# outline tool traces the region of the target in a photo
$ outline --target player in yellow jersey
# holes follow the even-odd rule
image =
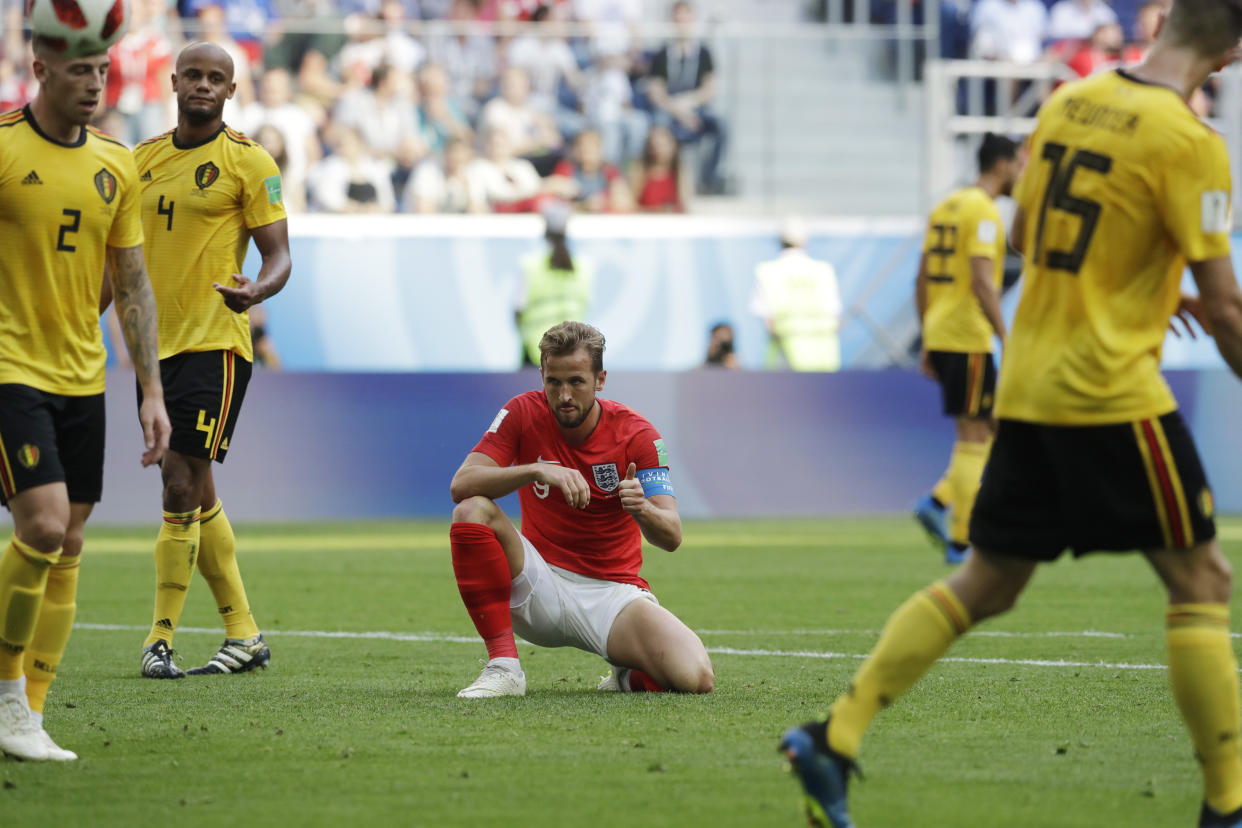
[[[0,751],[29,760],[68,760],[77,756],[58,747],[41,727],[44,702],[68,641],[74,615],[83,527],[102,491],[104,444],[104,348],[99,324],[101,281],[105,276],[116,296],[122,329],[146,400],[139,413],[145,440],[144,465],[159,462],[168,443],[169,428],[158,370],[156,312],[143,258],[137,175],[129,150],[86,125],[100,104],[109,61],[106,54],[67,59],[35,37],[33,68],[40,90],[28,107],[0,116],[0,390],[0,499],[12,513],[15,531],[0,559]]]
[[[996,377],[991,345],[994,336],[1005,342],[1006,332],[999,302],[1006,248],[1005,235],[994,199],[1011,193],[1020,169],[1016,144],[1008,138],[986,133],[978,151],[979,177],[975,185],[954,191],[931,211],[916,283],[916,304],[922,327],[921,371],[941,385],[943,412],[955,419],[956,440],[948,467],[933,489],[916,503],[914,515],[944,552],[947,563],[960,563],[966,555],[970,515],[992,437],[991,416]],[[952,524],[946,532],[945,511],[952,507]]]
[[[173,83],[179,109],[176,130],[141,143],[134,151],[142,185],[142,220],[159,315],[160,365],[173,429],[170,448],[162,464],[164,516],[155,551],[156,587],[153,627],[142,648],[141,675],[156,678],[179,678],[186,674],[174,663],[170,646],[196,564],[210,587],[225,626],[225,642],[205,666],[189,670],[190,674],[237,673],[268,666],[271,654],[253,618],[236,559],[234,535],[216,493],[211,461],[224,462],[252,369],[253,353],[247,309],[279,292],[292,271],[278,165],[260,145],[224,125],[221,112],[235,89],[232,60],[224,50],[208,42],[185,46],[177,58]],[[239,274],[251,238],[263,259],[255,281]]]
[[[1242,763],[1238,669],[1229,635],[1230,568],[1215,539],[1211,495],[1196,450],[1158,366],[1170,317],[1182,308],[1198,315],[1232,372],[1242,377],[1242,298],[1230,260],[1230,170],[1224,140],[1195,117],[1184,102],[1216,70],[1237,57],[1242,28],[1241,0],[1177,0],[1143,64],[1063,85],[1043,104],[1030,142],[1027,166],[1015,189],[1014,247],[1025,254],[1023,292],[1001,369],[996,407],[999,425],[970,524],[973,553],[956,573],[913,596],[891,616],[876,646],[824,720],[787,731],[780,744],[800,777],[814,819],[849,827],[846,782],[865,730],[877,711],[898,699],[971,625],[1010,609],[1042,561],[1097,551],[1141,551],[1167,590],[1166,639],[1170,684],[1202,767],[1204,790],[1199,826],[1242,826]],[[1198,299],[1182,299],[1178,288],[1187,262],[1199,288]],[[988,814],[989,824],[1004,823],[1003,814]],[[1180,748],[1168,762],[1183,761]]]

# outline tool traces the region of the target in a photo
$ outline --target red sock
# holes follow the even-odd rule
[[[485,525],[473,523],[456,523],[451,526],[450,535],[453,567],[461,596],[475,626],[486,646],[489,658],[508,657],[517,658],[518,654],[513,634],[509,603],[512,579],[504,551],[493,530]]]
[[[647,674],[637,669],[632,669],[629,674],[628,681],[631,692],[666,692],[666,688],[663,687]]]

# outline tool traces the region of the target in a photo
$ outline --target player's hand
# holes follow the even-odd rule
[[[168,449],[171,431],[170,421],[162,397],[144,396],[139,413],[145,448],[141,458],[142,466],[147,467],[160,462]]]
[[[234,274],[233,278],[237,287],[227,287],[217,282],[213,283],[213,288],[221,294],[226,305],[229,309],[237,313],[243,312],[263,300],[257,284],[242,274]]]
[[[567,504],[576,509],[585,509],[590,500],[590,488],[582,474],[576,469],[549,463],[538,464],[540,481],[561,490],[565,498]]]
[[[646,497],[640,482],[636,480],[636,464],[632,461],[628,466],[626,477],[619,483],[618,492],[622,507],[629,513],[636,516],[646,508]]]
[[[920,350],[920,372],[926,377],[934,381],[937,379],[936,373],[928,351],[925,348]]]
[[[1207,320],[1202,308],[1202,303],[1199,297],[1183,294],[1180,299],[1179,304],[1174,316],[1170,319],[1169,328],[1175,336],[1182,339],[1182,333],[1175,324],[1174,319],[1180,320],[1191,339],[1197,339],[1197,335],[1191,323],[1192,318],[1210,336]]]

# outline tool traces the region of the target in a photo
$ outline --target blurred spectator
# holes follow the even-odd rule
[[[648,134],[633,188],[639,210],[646,212],[684,212],[685,208],[681,193],[680,158],[676,141],[671,131],[664,126],[654,126]]]
[[[1150,0],[1139,7],[1136,12],[1133,29],[1134,33],[1134,40],[1123,48],[1122,61],[1129,66],[1142,61],[1150,45],[1155,41],[1158,25],[1167,7],[1166,3],[1159,0]]]
[[[563,135],[575,135],[582,127],[582,117],[574,110],[561,104],[562,83],[574,97],[583,91],[583,78],[576,59],[565,38],[565,29],[559,11],[553,17],[553,8],[547,5],[540,5],[532,12],[531,21],[540,25],[537,33],[523,33],[512,40],[507,47],[507,65],[525,70],[531,86],[530,104],[550,116]]]
[[[471,212],[473,207],[483,210],[484,198],[480,195],[472,195],[468,169],[473,156],[471,145],[466,141],[459,138],[449,138],[442,153],[442,158],[430,157],[422,161],[415,169],[409,179],[401,200],[405,211],[425,214],[430,213],[452,213],[457,214]]]
[[[471,207],[471,212],[528,212],[537,209],[542,182],[533,165],[528,160],[514,156],[508,134],[499,128],[484,133],[485,155],[468,163],[466,173],[471,197],[477,200]]]
[[[635,50],[639,37],[639,25],[642,20],[644,9],[642,0],[573,0],[573,12],[576,20],[590,25],[590,52],[595,56],[628,54]]]
[[[281,146],[287,162],[281,165],[286,193],[304,187],[308,168],[320,159],[322,153],[315,123],[306,110],[292,102],[292,78],[285,68],[273,68],[264,73],[259,86],[259,100],[242,110],[239,125],[242,130],[256,138],[263,127],[272,127],[281,134]],[[294,205],[287,197],[286,204],[293,211]],[[266,148],[267,142],[260,140]]]
[[[612,212],[629,212],[633,210],[633,199],[627,183],[616,167],[603,161],[600,135],[593,130],[583,130],[575,139],[571,158],[562,159],[556,166],[547,182],[548,191],[572,204],[575,209],[585,212],[601,213]]]
[[[20,43],[20,47],[11,54],[6,37],[6,52],[4,57],[0,59],[0,112],[6,112],[23,106],[32,99],[37,90],[37,83],[29,72],[33,57],[29,43]],[[20,23],[18,30],[20,42]]]
[[[538,366],[540,362],[539,342],[546,331],[553,326],[567,320],[583,321],[590,302],[593,288],[593,273],[588,264],[571,256],[567,241],[568,207],[562,203],[552,202],[544,208],[546,250],[529,253],[521,259],[520,282],[516,295],[515,317],[526,363]]]
[[[1123,41],[1123,30],[1118,22],[1099,25],[1089,40],[1085,43],[1066,61],[1067,65],[1081,77],[1086,77],[1097,72],[1115,68],[1121,64]]]
[[[282,67],[295,74],[300,74],[307,61],[308,56],[314,53],[326,69],[327,62],[337,54],[346,42],[342,21],[343,16],[335,0],[275,0],[277,14],[284,19],[293,21],[310,20],[316,21],[315,31],[297,31],[298,26],[293,26],[291,31],[280,31],[279,37],[264,49],[264,65],[269,68]],[[319,90],[299,79],[299,86],[302,92],[320,97]],[[332,27],[329,23],[339,24]]]
[[[605,54],[598,57],[588,75],[583,97],[587,124],[600,132],[603,143],[603,157],[610,163],[621,165],[639,156],[649,126],[648,115],[633,106],[632,86],[626,68],[628,61],[623,54]]]
[[[236,90],[233,96],[225,105],[224,120],[230,123],[237,122],[240,111],[255,99],[254,88],[250,62],[247,54],[242,48],[230,35],[226,27],[224,0],[204,0],[197,8],[197,18],[199,29],[199,36],[202,40],[216,44],[228,53],[234,64],[234,79]]]
[[[106,80],[104,104],[121,115],[120,132],[113,135],[129,147],[172,128],[176,123],[169,106],[172,93],[169,77],[172,72],[173,45],[164,33],[163,19],[166,9],[161,0],[134,0],[131,5],[131,21],[129,30],[109,51],[110,65]]]
[[[735,339],[733,327],[728,322],[718,322],[710,328],[708,345],[704,362],[704,368],[720,368],[732,370],[740,370],[741,366],[735,350]]]
[[[437,154],[443,152],[448,141],[454,139],[471,142],[473,138],[473,133],[460,102],[451,95],[448,77],[443,67],[437,63],[427,62],[418,73],[419,104],[417,112],[419,132],[430,153]]]
[[[356,129],[368,147],[377,157],[394,161],[420,158],[425,152],[415,117],[412,101],[413,89],[412,79],[406,73],[381,65],[373,71],[369,87],[355,90],[341,98],[334,113],[334,121],[339,125]]]
[[[376,18],[380,16],[383,0],[337,0],[337,4],[344,15],[356,14],[366,17]],[[424,16],[426,3],[419,0],[399,0],[402,6],[402,17],[409,19],[418,19]]]
[[[455,29],[453,33],[432,39],[429,44],[431,59],[445,67],[451,81],[453,94],[464,108],[468,117],[473,120],[483,102],[490,97],[496,82],[497,72],[496,45],[491,37],[471,32],[471,24],[475,19],[474,8],[469,0],[453,0],[449,18]]]
[[[1058,0],[1050,8],[1047,38],[1053,41],[1068,40],[1087,40],[1101,26],[1118,22],[1115,12],[1104,0]]]
[[[265,47],[279,40],[279,19],[271,0],[193,0],[189,4],[196,14],[206,5],[214,4],[222,7],[228,34],[243,50],[250,66],[261,69],[264,63]]]
[[[536,108],[530,101],[530,85],[526,71],[518,67],[509,67],[501,75],[500,96],[491,100],[484,106],[479,119],[479,132],[503,131],[507,135],[514,154],[528,159],[538,167],[542,164],[548,172],[555,161],[562,142],[561,136],[550,116]]]
[[[762,319],[769,333],[768,367],[777,367],[782,356],[790,369],[797,371],[835,371],[840,369],[839,320],[842,308],[835,271],[831,264],[813,259],[804,250],[808,235],[804,223],[795,216],[784,220],[780,233],[782,252],[776,259],[760,263],[756,269],[755,287],[751,302],[751,310]]]
[[[282,361],[278,351],[267,327],[267,317],[265,305],[259,304],[251,306],[248,310],[249,323],[255,360],[259,365],[269,370],[278,371],[282,369]]]
[[[335,151],[310,170],[311,191],[315,206],[322,211],[338,213],[371,213],[392,212],[396,207],[388,165],[371,156],[357,130],[343,126],[337,132]]]
[[[670,127],[679,143],[696,143],[705,138],[710,140],[710,149],[703,153],[697,183],[700,193],[723,193],[725,188],[720,169],[726,142],[726,130],[723,120],[711,110],[710,105],[715,95],[714,63],[711,52],[698,40],[693,9],[687,0],[679,0],[673,5],[672,16],[678,33],[676,38],[657,53],[652,62],[647,95],[656,111],[656,122]]]
[[[426,60],[426,49],[406,30],[406,6],[402,0],[383,0],[378,9],[378,14],[365,17],[360,15],[350,20],[355,32],[350,41],[340,50],[339,59],[342,66],[362,62],[373,70],[383,64],[406,74],[412,73]],[[376,17],[383,28],[383,34],[376,34],[372,28]]]
[[[1023,63],[1032,63],[1040,58],[1048,27],[1048,10],[1040,0],[980,0],[973,10],[971,20],[972,31],[970,51],[974,58]]]
[[[300,173],[295,173],[289,161],[287,141],[284,134],[274,124],[268,123],[261,126],[250,135],[254,140],[266,149],[276,163],[281,174],[283,200],[288,213],[301,213],[306,211],[306,191],[305,166]]]

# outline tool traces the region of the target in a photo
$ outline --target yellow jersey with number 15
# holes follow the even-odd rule
[[[160,359],[181,353],[220,350],[232,351],[248,361],[254,360],[248,314],[230,311],[212,283],[234,286],[233,274],[241,272],[250,241],[249,230],[286,219],[279,169],[265,149],[242,134],[222,125],[221,129],[207,140],[190,146],[179,146],[172,131],[139,144],[134,151],[142,189],[142,220],[146,238],[146,255],[159,316]]]
[[[1175,90],[1137,80],[1119,69],[1061,86],[1043,105],[1029,143],[1029,159],[1013,194],[1024,212],[1024,286],[999,379],[996,416],[1039,423],[1077,425],[1123,423],[1159,416],[1176,409],[1176,403],[1158,368],[1166,329],[1179,301],[1181,279],[1187,261],[1201,261],[1230,255],[1231,179],[1225,141],[1192,113]]]
[[[53,394],[84,396],[103,393],[106,355],[99,324],[99,303],[107,247],[127,248],[142,245],[137,179],[132,156],[125,146],[91,128],[84,128],[74,145],[63,144],[45,135],[28,108],[0,115],[0,383],[19,383]]]
[[[923,321],[923,343],[926,350],[966,353],[991,353],[994,331],[983,312],[973,288],[972,258],[991,259],[994,285],[999,289],[1002,283],[1006,243],[998,210],[992,198],[981,187],[971,186],[955,191],[937,205],[930,214],[923,250],[926,257],[928,302]]]

